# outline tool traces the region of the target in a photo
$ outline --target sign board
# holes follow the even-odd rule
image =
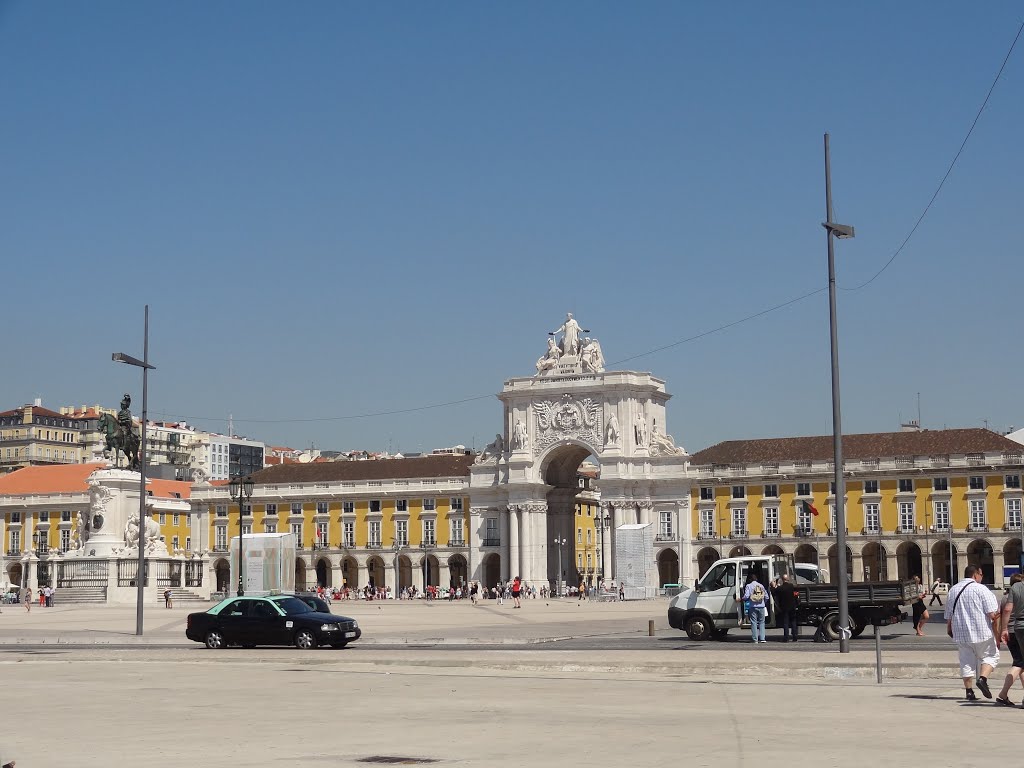
[[[274,593],[292,594],[295,590],[296,539],[293,533],[280,534],[245,534],[243,552],[245,563],[243,586],[246,594],[263,595]],[[239,584],[238,564],[239,537],[232,537],[230,544],[230,592]]]

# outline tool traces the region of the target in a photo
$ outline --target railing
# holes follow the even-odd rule
[[[159,560],[151,563],[154,568],[155,574],[157,588],[182,587],[182,562],[177,560]],[[147,562],[147,566],[151,565]]]
[[[870,527],[865,527],[861,529],[861,535],[871,535],[876,536],[880,534],[881,532],[880,528],[876,526]]]
[[[419,547],[423,549],[428,549],[436,547],[436,541],[424,541],[419,544]]]
[[[133,587],[137,586],[138,564],[137,560],[117,560],[117,587]],[[148,586],[149,582],[148,563],[144,573],[144,586]]]
[[[87,560],[79,562],[70,561],[56,563],[56,570],[57,576],[56,585],[58,589],[80,587],[106,587],[108,579],[107,573],[108,561],[104,560]]]
[[[660,533],[656,535],[655,540],[659,542],[671,541],[675,541],[676,537],[669,533]]]
[[[730,532],[729,537],[731,539],[744,539],[748,538],[748,532],[744,530],[738,530]]]
[[[229,547],[226,545],[215,545],[211,551],[215,553],[225,553],[229,551]]]
[[[202,587],[203,583],[203,575],[205,568],[205,563],[199,560],[185,561],[185,587]]]
[[[760,534],[762,538],[781,538],[781,531],[764,531]]]
[[[484,538],[482,545],[486,547],[497,547],[501,545],[500,537],[492,537],[490,538]]]
[[[703,532],[699,532],[697,536],[698,540],[709,540],[718,538],[717,534],[713,532],[705,531]]]
[[[454,539],[449,542],[449,546],[454,547],[462,547],[466,546],[464,539]]]

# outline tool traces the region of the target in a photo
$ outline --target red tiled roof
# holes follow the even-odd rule
[[[100,463],[87,464],[45,465],[25,467],[0,476],[0,496],[23,496],[68,493],[82,493],[88,490],[87,479],[95,470],[103,469],[107,465]],[[177,498],[188,499],[191,491],[191,483],[184,481],[149,479],[147,484],[154,497],[163,498]]]
[[[980,428],[856,434],[843,436],[843,460],[913,456],[957,455],[992,452],[1023,453],[1024,446],[989,430]],[[817,436],[727,441],[711,446],[692,455],[691,465],[721,465],[771,463],[790,461],[826,461],[833,458],[832,435]]]
[[[71,418],[68,416],[40,406],[26,405],[0,413],[0,417],[7,416],[13,416],[21,414],[27,409],[31,408],[34,415],[59,418]]]

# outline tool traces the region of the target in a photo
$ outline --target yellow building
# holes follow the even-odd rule
[[[950,429],[847,435],[843,440],[848,572],[854,580],[919,577],[956,582],[965,564],[981,565],[986,583],[1001,585],[1009,578],[1003,567],[1021,567],[1023,445],[984,429]],[[749,554],[792,553],[799,562],[818,563],[835,580],[840,570],[837,557],[832,438],[824,436],[723,442],[692,455],[691,548],[700,574],[719,557]]]
[[[287,464],[269,467],[252,475],[255,485],[252,498],[242,505],[242,515],[226,481],[193,485],[193,510],[205,517],[204,541],[193,544],[201,551],[210,551],[218,590],[228,589],[229,569],[227,556],[230,540],[239,534],[239,522],[243,533],[294,533],[300,546],[296,567],[296,589],[303,589],[319,584],[329,587],[381,586],[399,590],[410,587],[465,585],[468,581],[470,551],[467,545],[469,519],[468,477],[471,455],[433,455],[403,459]]]
[[[577,477],[579,490],[575,502],[574,531],[575,541],[568,551],[575,551],[576,562],[563,563],[563,577],[565,584],[578,586],[581,581],[590,586],[597,586],[601,578],[601,557],[606,558],[610,563],[611,553],[603,551],[599,533],[604,525],[611,523],[601,519],[600,493],[598,488],[599,468],[589,464],[581,467]]]
[[[27,405],[0,413],[0,472],[8,472],[25,466],[68,464],[80,463],[83,458],[81,439],[88,427],[87,420],[43,408],[37,400],[35,404]]]

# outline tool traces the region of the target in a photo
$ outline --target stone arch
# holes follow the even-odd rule
[[[214,562],[213,567],[215,579],[216,592],[226,593],[231,590],[230,579],[230,563],[224,558],[219,558]]]
[[[1006,541],[1003,548],[1004,566],[1021,568],[1022,564],[1022,547],[1020,538],[1014,538]]]
[[[341,566],[341,572],[344,585],[350,588],[354,588],[358,587],[358,577],[359,569],[357,560],[351,556],[347,556],[342,559]]]
[[[742,545],[736,545],[730,549],[729,556],[730,558],[750,556],[752,553],[749,547]]]
[[[697,554],[698,573],[702,576],[720,557],[718,550],[712,547],[703,547]]]
[[[398,589],[401,590],[412,586],[413,583],[412,578],[412,562],[411,558],[403,554],[398,556],[398,579],[399,577]]]
[[[430,586],[440,586],[440,568],[438,558],[432,554],[428,554],[423,560],[422,566],[424,570],[424,575],[425,585]]]
[[[482,563],[483,585],[487,588],[495,586],[501,579],[501,558],[499,554],[492,552],[485,556]]]
[[[659,552],[657,558],[659,577],[659,586],[663,587],[667,584],[679,584],[679,561],[678,556],[674,549],[666,547]]]
[[[383,559],[379,555],[375,555],[368,558],[366,564],[368,579],[368,584],[374,588],[383,588],[385,585],[385,567]]]
[[[842,572],[838,559],[838,545],[834,544],[828,549],[829,573],[830,581],[837,584]],[[853,580],[853,554],[850,547],[846,545],[846,573],[848,580]]]
[[[782,547],[776,544],[772,544],[764,547],[761,553],[763,555],[783,555],[784,551]]]
[[[332,586],[332,568],[328,558],[321,558],[317,560],[315,568],[317,585],[323,587],[328,588]]]
[[[960,576],[958,563],[959,557],[956,545],[947,540],[938,541],[932,545],[931,551],[933,567],[933,575],[939,577],[944,581],[950,584],[954,584],[958,581]]]
[[[913,541],[903,541],[897,548],[898,579],[903,580],[910,579],[917,575],[923,582],[925,578],[920,545]]]
[[[450,587],[457,587],[462,586],[465,587],[468,583],[468,565],[465,557],[461,554],[456,553],[450,556],[447,561],[450,577]]]
[[[21,562],[11,562],[8,567],[7,574],[9,583],[22,586],[23,568]]]
[[[978,566],[982,569],[983,575],[983,583],[990,585],[995,584],[993,550],[992,543],[985,539],[975,539],[968,545],[967,552],[967,564]]]
[[[865,581],[885,581],[888,577],[887,553],[884,546],[879,542],[872,541],[867,543],[863,548],[862,553],[862,559]]]
[[[295,590],[300,592],[307,590],[306,577],[307,565],[304,559],[300,557],[295,560]]]
[[[794,560],[798,563],[809,563],[817,566],[819,564],[818,553],[816,549],[813,545],[806,543],[802,543],[794,550]]]

